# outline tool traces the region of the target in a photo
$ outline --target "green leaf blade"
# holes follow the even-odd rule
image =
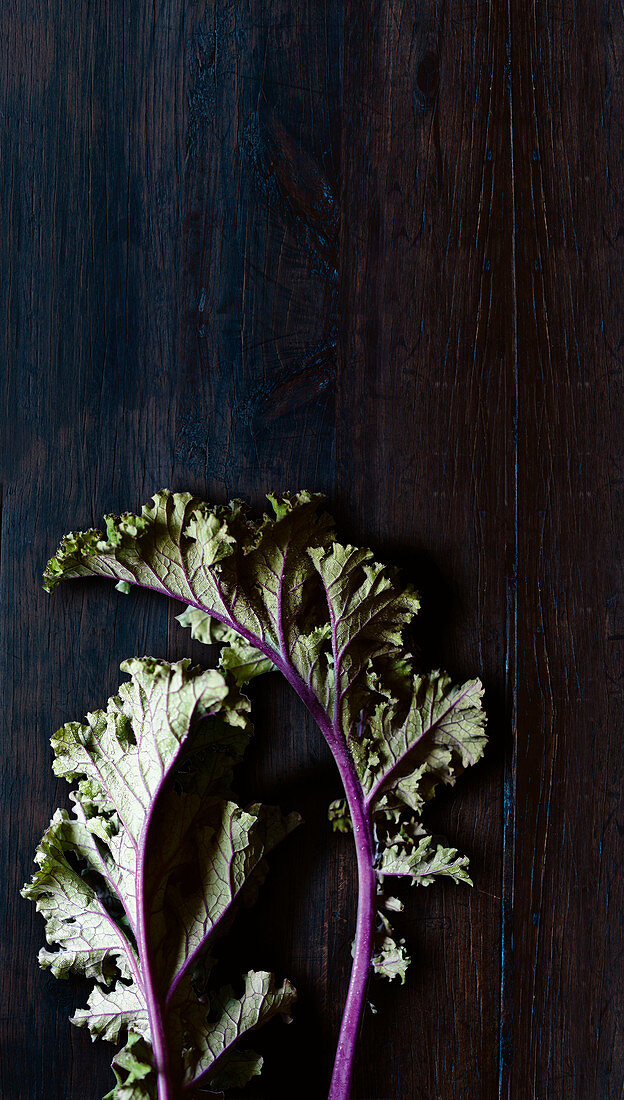
[[[198,964],[211,976],[207,950],[232,914],[239,896],[252,897],[267,872],[266,855],[299,823],[299,817],[255,804],[244,810],[225,795],[233,768],[240,758],[249,737],[248,705],[229,673],[191,669],[187,660],[172,665],[145,657],[123,663],[129,677],[103,711],[93,712],[84,723],[68,723],[53,739],[56,773],[79,784],[72,794],[73,814],[58,810],[38,849],[36,875],[23,891],[44,916],[50,949],[42,952],[41,963],[59,977],[81,972],[94,982],[87,1006],[77,1011],[72,1022],[88,1029],[93,1037],[125,1045],[113,1062],[118,1085],[109,1095],[116,1100],[143,1100],[156,1095],[157,1077],[166,1073],[170,1089],[179,1089],[185,1070],[186,1032],[176,1014],[182,1011],[195,1021],[195,1039],[202,1059],[226,1039],[232,1074],[236,1069],[235,1044],[239,1036],[287,1007],[295,995],[288,983],[280,990],[267,974],[262,998],[254,981],[236,1002],[237,1025],[209,1018],[191,982]],[[259,1063],[241,1054],[236,1073],[257,1071]],[[214,1005],[222,993],[210,994]]]
[[[404,807],[420,813],[425,802],[432,797],[438,783],[452,783],[465,768],[478,762],[486,745],[485,718],[482,706],[483,689],[479,680],[472,680],[458,687],[443,673],[432,673],[428,676],[415,675],[406,717],[399,719],[395,699],[385,700],[378,705],[368,725],[361,745],[355,747],[356,760],[366,795],[372,806],[381,809]]]

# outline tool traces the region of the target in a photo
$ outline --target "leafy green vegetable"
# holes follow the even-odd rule
[[[409,960],[403,942],[393,933],[389,914],[398,910],[385,895],[386,879],[399,875],[412,884],[429,885],[438,875],[469,883],[466,858],[434,841],[422,825],[422,810],[440,783],[450,784],[483,754],[485,740],[481,685],[476,679],[457,687],[440,671],[422,676],[404,642],[404,630],[420,607],[414,590],[401,584],[394,571],[376,562],[371,551],[337,543],[330,518],[320,511],[320,499],[308,493],[269,498],[274,514],[255,521],[239,502],[215,508],[186,494],[164,492],[138,516],[106,517],[107,537],[94,530],[67,536],[46,569],[45,584],[49,591],[63,578],[98,575],[161,592],[189,604],[181,620],[199,640],[222,645],[220,668],[231,671],[239,683],[271,668],[281,672],[307,706],[331,748],[344,785],[345,799],[332,803],[329,816],[335,830],[348,831],[351,823],[358,862],[359,896],[353,966],[330,1093],[331,1100],[347,1100],[355,1045],[370,970],[403,981]]]
[[[276,1014],[287,1015],[296,995],[288,981],[278,986],[267,972],[248,973],[238,994],[229,987],[208,992],[212,963],[208,951],[231,917],[235,901],[256,889],[266,872],[265,856],[298,822],[297,814],[284,817],[276,809],[253,805],[244,810],[227,796],[231,775],[249,739],[248,703],[230,678],[216,670],[192,670],[186,660],[173,665],[147,658],[125,662],[122,668],[131,677],[108,702],[107,709],[88,715],[86,724],[68,723],[52,739],[55,773],[78,785],[72,793],[73,813],[58,809],[37,850],[38,870],[23,892],[45,917],[47,941],[55,950],[42,950],[39,961],[59,978],[78,972],[95,981],[87,1006],[76,1013],[72,1022],[88,1028],[92,1036],[125,1044],[112,1063],[118,1084],[108,1095],[111,1100],[140,1100],[158,1095],[161,1100],[234,1081],[241,1084],[260,1071],[261,1059],[252,1052],[237,1050],[237,1040]]]

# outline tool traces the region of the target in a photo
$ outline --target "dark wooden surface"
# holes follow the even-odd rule
[[[47,598],[39,587],[42,568],[61,534],[142,502],[161,486],[260,502],[265,490],[307,487],[327,492],[344,532],[400,563],[421,589],[424,606],[417,634],[425,661],[485,679],[492,741],[486,760],[431,815],[436,828],[472,855],[475,890],[438,887],[411,893],[401,926],[415,961],[405,988],[377,985],[361,1045],[353,1100],[594,1100],[621,1096],[624,1085],[623,603],[624,363],[624,26],[621,8],[611,2],[409,3],[391,0],[203,0],[73,4],[18,0],[3,7],[0,70],[3,395],[1,577],[2,758],[2,1098],[95,1100],[110,1087],[109,1051],[66,1022],[85,989],[53,980],[35,967],[43,923],[17,891],[31,873],[33,848],[66,789],[51,776],[49,736],[62,722],[102,703],[118,682],[118,663],[132,653],[183,656],[189,644],[165,603],[142,594],[123,600],[107,585],[74,584]],[[301,809],[307,825],[279,851],[261,901],[234,926],[243,961],[291,976],[301,992],[296,1021],[288,1031],[276,1023],[257,1041],[267,1058],[266,1075],[248,1097],[324,1097],[347,978],[354,912],[354,868],[348,840],[329,836],[324,807],[339,791],[327,750],[284,685],[255,691],[258,735],[242,791]]]

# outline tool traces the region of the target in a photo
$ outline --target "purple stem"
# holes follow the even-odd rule
[[[353,961],[347,997],[342,1019],[328,1100],[348,1100],[351,1090],[351,1083],[355,1050],[362,1017],[371,965],[376,907],[376,874],[374,866],[374,851],[369,814],[365,804],[362,788],[348,750],[344,747],[333,753],[344,785],[352,821],[358,868],[358,898],[356,930]]]
[[[145,858],[148,832],[153,808],[162,785],[161,781],[152,800],[151,808],[144,823],[138,847],[136,880],[137,886],[137,924],[136,933],[137,947],[144,979],[143,984],[148,1013],[151,1042],[157,1075],[158,1100],[173,1100],[174,1095],[171,1081],[167,1043],[162,1009],[153,979],[153,970],[149,954],[148,932],[149,910],[145,888]]]

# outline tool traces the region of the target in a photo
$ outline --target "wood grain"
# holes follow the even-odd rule
[[[187,89],[189,140],[185,182],[184,372],[178,388],[175,484],[219,500],[239,495],[261,506],[266,491],[311,485],[331,495],[334,469],[334,414],[340,134],[342,6],[335,0],[305,6],[282,1],[268,9],[264,3],[199,5],[188,39]],[[245,1090],[248,1097],[286,1094],[293,1079],[306,1095],[322,1096],[327,1087],[349,962],[349,947],[337,973],[332,960],[333,913],[348,926],[349,906],[332,892],[328,880],[338,843],[330,837],[325,808],[340,792],[328,750],[310,719],[278,682],[255,694],[257,740],[249,760],[247,795],[300,810],[306,821],[298,839],[277,855],[271,880],[252,912],[241,920],[238,948],[244,943],[245,964],[273,968],[283,976],[297,970],[299,1026],[285,1034],[279,1025],[257,1040],[268,1060],[262,1082]],[[180,652],[189,644],[181,635]]]
[[[7,870],[3,900],[3,1052],[0,1091],[6,1097],[100,1097],[110,1081],[110,1052],[67,1024],[67,1016],[84,1000],[85,990],[58,982],[32,968],[42,937],[41,920],[17,893],[32,871],[33,846],[66,791],[52,776],[49,737],[61,723],[101,704],[119,681],[118,663],[131,653],[167,650],[167,608],[150,599],[122,612],[112,593],[83,587],[49,602],[41,589],[41,569],[60,531],[98,522],[104,510],[124,508],[171,478],[173,445],[169,413],[177,371],[175,318],[179,309],[180,221],[179,172],[183,157],[182,91],[172,94],[183,35],[176,4],[134,5],[120,20],[117,4],[69,7],[29,2],[4,9],[1,94],[5,154],[2,159],[2,234],[5,244],[2,283],[3,346],[6,350],[2,539],[2,645],[5,732],[2,765],[2,866]]]
[[[512,224],[505,219],[511,195],[508,112],[502,46],[506,29],[504,16],[470,5],[455,19],[435,5],[375,5],[370,14],[351,4],[345,48],[345,148],[350,152],[344,168],[342,282],[347,323],[343,342],[337,441],[339,501],[359,540],[373,538],[407,569],[422,592],[424,605],[418,636],[424,661],[449,665],[459,677],[478,667],[486,682],[493,737],[490,762],[445,805],[431,811],[431,823],[472,854],[478,887],[474,892],[435,890],[410,900],[405,930],[416,951],[406,990],[379,989],[379,1015],[369,1020],[365,1041],[381,1043],[374,1065],[361,1065],[359,1095],[384,1096],[391,1086],[396,1097],[495,1096],[498,1078],[501,926],[502,797],[499,766],[503,755],[507,656],[513,643],[514,492],[513,469],[513,333],[505,308],[512,296]]]
[[[476,887],[409,892],[402,927],[415,962],[405,988],[375,984],[361,1045],[353,1100],[488,1100],[495,1097],[579,1100],[620,1097],[624,1086],[621,790],[623,429],[621,329],[624,57],[621,11],[609,2],[480,4],[393,0],[200,0],[70,5],[18,0],[1,16],[0,107],[2,121],[0,311],[5,352],[0,559],[4,740],[0,764],[3,982],[1,1097],[94,1100],[110,1087],[110,1050],[69,1026],[67,1018],[86,993],[36,970],[42,922],[18,894],[50,813],[67,795],[50,774],[49,736],[62,722],[100,704],[117,684],[119,661],[135,652],[180,657],[190,646],[170,607],[143,594],[123,600],[106,585],[74,584],[47,598],[40,589],[42,567],[63,531],[100,522],[101,514],[137,506],[163,485],[260,504],[266,490],[308,487],[327,492],[344,533],[401,565],[423,594],[417,638],[424,664],[485,677],[492,743],[486,762],[430,812],[431,825],[471,855]],[[349,843],[329,835],[325,805],[340,793],[328,751],[285,685],[275,682],[254,691],[257,736],[240,792],[301,810],[307,824],[276,853],[268,887],[235,926],[233,958],[292,977],[300,992],[296,1023],[257,1037],[267,1068],[247,1097],[325,1096],[347,978],[354,923],[354,868]]]
[[[519,470],[519,582],[517,792],[514,887],[513,1061],[505,1085],[508,1096],[620,1097],[624,1083],[621,1007],[624,989],[622,920],[624,847],[621,827],[622,757],[620,749],[622,724],[620,595],[622,588],[622,380],[620,303],[622,291],[622,29],[621,10],[610,4],[536,5],[512,29],[517,52],[527,61],[515,74],[514,101],[523,104],[522,127],[515,128],[516,206],[518,252]]]

